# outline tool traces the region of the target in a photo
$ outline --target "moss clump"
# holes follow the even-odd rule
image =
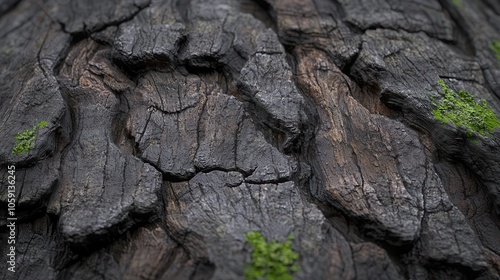
[[[293,236],[289,234],[287,242],[278,242],[274,240],[271,242],[266,242],[266,241],[260,232],[254,231],[246,233],[246,241],[253,246],[252,259],[251,266],[247,267],[244,272],[247,280],[261,279],[276,280],[292,280],[292,274],[299,270],[295,262],[298,257],[297,253],[293,251],[291,241],[293,240]]]
[[[452,2],[456,7],[461,8],[462,8],[462,4],[461,0],[452,0]]]
[[[478,133],[483,136],[492,133],[495,128],[500,127],[500,121],[492,110],[488,107],[486,102],[483,98],[480,103],[476,102],[471,94],[465,90],[461,90],[457,93],[447,87],[443,80],[439,79],[438,83],[442,88],[445,94],[444,98],[437,104],[433,104],[437,107],[431,111],[436,119],[444,123],[451,122],[457,126],[462,126],[466,128],[468,136],[472,136],[473,132]]]
[[[34,148],[34,145],[36,137],[35,135],[36,133],[39,129],[47,127],[47,122],[45,121],[40,121],[39,123],[32,128],[16,134],[15,139],[16,141],[12,151],[12,153],[16,155],[20,155],[29,151]]]
[[[498,61],[500,64],[500,41],[494,41],[490,46],[490,47],[495,54]]]

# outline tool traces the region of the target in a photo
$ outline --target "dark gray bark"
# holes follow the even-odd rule
[[[466,89],[478,99],[485,98],[496,113],[500,114],[500,65],[489,45],[500,38],[500,4],[492,0],[462,1],[460,7],[449,0],[167,0],[81,1],[61,0],[0,2],[0,161],[1,279],[244,279],[243,270],[250,260],[251,247],[245,241],[245,233],[257,229],[268,239],[282,240],[294,233],[293,249],[299,253],[297,279],[500,279],[500,129],[491,136],[468,138],[465,129],[440,123],[433,117],[431,97],[443,93],[436,81],[441,78],[454,90]],[[8,166],[16,165],[16,273],[7,270],[7,186]],[[37,131],[34,149],[20,156],[12,153],[16,135],[43,120],[49,125]]]

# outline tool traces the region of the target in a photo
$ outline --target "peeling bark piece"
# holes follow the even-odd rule
[[[208,96],[204,111],[200,118],[199,145],[194,161],[197,168],[201,170],[219,169],[228,170],[236,170],[236,152],[238,133],[243,117],[243,108],[241,102],[237,101],[234,97],[222,94],[217,91]]]
[[[59,225],[62,233],[68,241],[80,245],[85,244],[96,236],[108,235],[114,231],[122,232],[138,222],[134,216],[149,216],[155,214],[159,202],[157,194],[161,186],[161,174],[151,166],[139,160],[128,155],[123,155],[120,151],[110,140],[108,135],[102,135],[101,127],[95,127],[96,122],[110,129],[110,111],[97,104],[89,104],[86,108],[82,106],[78,115],[78,126],[81,134],[77,135],[77,141],[69,149],[63,160],[65,164],[63,165],[59,200],[53,203],[59,203],[60,215]]]
[[[117,56],[119,60],[124,60],[131,64],[136,64],[140,62],[148,63],[149,62],[155,62],[155,60],[172,60],[180,42],[184,28],[181,24],[175,24],[173,25],[155,25],[145,29],[141,27],[129,26],[121,27],[118,32],[118,38],[115,42],[115,45],[119,53]],[[140,42],[136,42],[136,38],[144,38]]]
[[[117,52],[112,55],[127,65],[139,65],[168,63],[174,59],[180,46],[181,42],[185,35],[185,26],[181,22],[182,20],[178,10],[174,9],[175,5],[172,1],[151,1],[150,5],[139,13],[134,21],[129,21],[119,25],[116,34],[113,38],[108,38],[112,43]]]
[[[59,174],[59,167],[60,155],[55,155],[57,156],[46,159],[34,166],[23,168],[17,168],[14,175],[16,184],[17,215],[16,218],[24,220],[43,213],[45,209],[44,209],[52,193],[56,188],[58,184]],[[7,205],[8,197],[7,186],[9,173],[8,173],[6,168],[1,176],[2,180],[0,183],[0,201]],[[4,220],[1,224],[5,224]]]
[[[194,159],[198,146],[198,130],[201,116],[205,108],[206,99],[205,95],[215,89],[215,85],[210,87],[200,78],[192,75],[185,78],[179,74],[172,74],[150,73],[141,83],[138,94],[144,105],[134,109],[128,122],[131,126],[131,133],[137,143],[141,158],[157,167],[162,173],[179,178],[184,179],[194,176],[195,171]],[[168,79],[166,83],[157,81],[160,77]]]
[[[113,142],[111,134],[114,116],[119,106],[119,99],[110,92],[103,81],[89,69],[96,65],[100,54],[97,44],[85,49],[82,44],[72,51],[61,72],[64,78],[63,83],[69,99],[78,104],[73,113],[75,118],[74,129],[78,131],[63,158],[61,184],[49,207],[49,211],[60,216],[59,227],[62,235],[70,243],[81,246],[87,245],[96,237],[107,237],[127,230],[139,222],[139,217],[151,218],[158,210],[158,192],[161,186],[161,174],[151,166],[128,154],[123,154]],[[77,78],[77,89],[70,85]],[[94,57],[87,66],[88,56]]]
[[[202,79],[195,75],[184,76],[177,72],[169,73],[151,72],[139,81],[138,93],[145,104],[150,107],[156,107],[159,111],[171,114],[180,113],[187,109],[198,106],[203,95],[215,90],[216,85],[209,85]]]
[[[380,28],[400,30],[401,29],[410,32],[415,32],[424,31],[429,35],[444,40],[453,40],[453,27],[452,23],[445,13],[445,12],[439,1],[426,1],[422,0],[416,1],[371,0],[357,0],[353,1],[347,0],[339,0],[340,3],[344,9],[346,14],[346,21],[358,27],[363,30]]]
[[[358,52],[361,44],[361,37],[349,27],[342,19],[345,13],[343,7],[331,1],[312,1],[290,0],[277,0],[272,3],[273,10],[276,15],[276,19],[279,37],[284,45],[291,45],[312,46],[318,49],[325,50],[332,58],[336,66],[340,68],[348,67],[352,60]],[[301,11],[297,14],[295,11]]]
[[[282,154],[278,149],[267,142],[262,133],[258,131],[251,119],[247,117],[243,119],[240,128],[238,139],[236,154],[236,161],[238,169],[249,175],[244,181],[251,183],[278,182],[289,180],[297,169],[297,164],[292,158]]]
[[[390,261],[389,257],[384,250],[371,243],[352,244],[352,253],[355,263],[356,279],[402,279],[402,275],[398,272],[398,268]],[[374,266],[374,259],[376,263]]]
[[[373,116],[349,94],[354,84],[347,84],[341,73],[334,70],[335,66],[330,64],[327,71],[316,67],[320,60],[324,63],[328,61],[320,52],[300,52],[299,65],[299,84],[310,93],[319,108],[321,123],[316,139],[317,150],[316,155],[320,164],[316,171],[325,179],[325,185],[316,190],[316,195],[321,199],[324,195],[329,202],[351,216],[363,220],[364,228],[371,237],[396,244],[413,242],[418,236],[423,205],[421,190],[425,177],[415,178],[415,181],[408,180],[415,169],[424,171],[425,158],[417,152],[415,158],[410,158],[406,151],[423,148],[415,141],[416,135],[409,131],[400,123],[378,116]],[[408,165],[402,170],[399,162],[394,159],[402,157],[400,161]],[[403,147],[394,147],[395,142]]]
[[[63,25],[65,32],[71,33],[92,32],[103,28],[107,26],[113,25],[130,20],[139,12],[150,4],[151,0],[104,1],[96,0],[91,0],[84,3],[71,1],[54,1],[48,11],[49,15]]]
[[[464,216],[454,207],[446,212],[442,211],[428,214],[424,221],[423,229],[421,238],[416,247],[421,249],[420,254],[431,262],[443,262],[461,265],[469,268],[475,271],[483,271],[487,266],[483,251],[479,246],[475,235],[466,222]]]
[[[437,80],[441,77],[449,77],[454,83],[458,80],[463,80],[462,87],[482,98],[490,99],[489,94],[481,84],[485,83],[480,66],[476,61],[467,58],[455,52],[440,41],[435,41],[427,35],[422,33],[412,33],[382,29],[367,31],[361,52],[351,68],[351,75],[362,85],[377,85],[380,89],[386,103],[400,108],[409,113],[418,111],[414,114],[428,115],[431,107],[430,98],[438,91]],[[493,101],[492,106],[497,106],[497,101]]]
[[[260,53],[258,52],[248,60],[245,66],[241,71],[241,75],[239,81],[239,85],[243,90],[244,94],[253,102],[260,111],[258,116],[265,123],[287,135],[284,145],[285,147],[291,145],[301,132],[301,126],[305,123],[307,118],[303,109],[304,101],[293,81],[290,67],[287,63],[283,54]]]

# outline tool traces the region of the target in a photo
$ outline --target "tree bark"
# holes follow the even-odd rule
[[[491,47],[500,37],[500,3],[493,0],[209,0],[45,0],[11,0],[0,3],[0,155],[1,279],[245,279],[244,270],[251,262],[252,247],[244,240],[250,230],[260,231],[267,240],[283,241],[293,233],[292,249],[299,254],[297,279],[500,279],[500,129],[486,135],[468,134],[466,128],[440,122],[433,115],[434,99],[444,95],[438,79],[457,92],[464,88],[478,100],[485,99],[494,112],[500,116],[500,63]],[[35,137],[23,154],[13,154],[17,134],[33,128]],[[15,207],[9,204],[11,185],[15,186]],[[9,271],[12,247],[15,254],[15,272]]]

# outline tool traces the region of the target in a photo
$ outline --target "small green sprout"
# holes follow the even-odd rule
[[[293,235],[289,235],[287,241],[283,242],[278,242],[274,240],[271,242],[266,242],[266,241],[260,232],[254,231],[246,233],[246,241],[251,244],[253,248],[251,265],[245,269],[244,273],[247,280],[261,279],[276,280],[292,280],[292,274],[298,271],[298,267],[295,263],[296,259],[299,257],[297,253],[293,251],[292,246]]]
[[[16,134],[15,139],[16,141],[12,151],[12,153],[16,155],[20,155],[29,151],[34,148],[35,144],[36,136],[36,132],[40,129],[47,127],[47,122],[45,121],[40,121],[39,123],[32,128]]]
[[[500,127],[500,121],[493,111],[488,107],[486,102],[483,98],[479,104],[475,101],[473,96],[468,92],[464,90],[460,90],[458,93],[448,88],[444,81],[440,79],[438,83],[442,88],[445,94],[444,98],[437,104],[435,104],[432,98],[431,101],[436,107],[432,112],[436,119],[446,124],[446,123],[450,122],[457,126],[462,126],[466,128],[468,137],[472,136],[473,132],[478,133],[483,136],[491,134],[495,128]]]

